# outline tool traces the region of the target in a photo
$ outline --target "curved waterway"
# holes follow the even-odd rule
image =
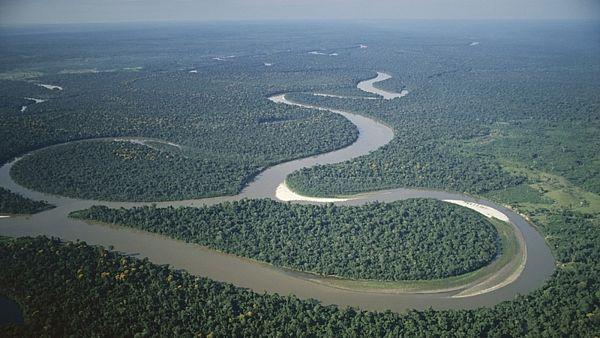
[[[389,74],[381,72],[377,72],[377,76],[374,78],[368,80],[362,81],[358,83],[357,88],[366,92],[378,95],[382,97],[383,99],[390,100],[403,97],[409,94],[409,92],[403,89],[400,93],[386,91],[375,87],[374,84],[391,78]]]
[[[482,210],[506,217],[512,225],[521,249],[522,256],[517,268],[503,269],[460,288],[417,293],[390,292],[386,290],[351,290],[332,286],[316,276],[277,268],[267,264],[219,252],[197,245],[171,239],[164,236],[123,227],[87,223],[67,217],[69,212],[97,205],[128,208],[150,203],[122,202],[110,202],[76,199],[50,195],[30,190],[19,185],[12,180],[9,174],[10,168],[18,159],[0,168],[0,185],[32,199],[44,199],[58,207],[35,215],[0,219],[0,235],[16,237],[42,235],[59,237],[65,240],[81,240],[107,247],[111,245],[117,250],[125,253],[147,258],[158,264],[170,264],[173,268],[184,269],[193,274],[251,289],[259,293],[266,292],[287,295],[293,294],[301,298],[315,298],[326,304],[335,304],[373,310],[403,311],[407,309],[426,309],[473,308],[493,305],[539,288],[554,271],[554,260],[542,236],[520,215],[502,206],[462,194],[424,189],[394,189],[363,194],[345,198],[335,198],[330,201],[340,205],[358,205],[374,201],[389,202],[411,198],[432,198],[464,205],[485,214]],[[273,102],[329,111],[343,116],[355,124],[359,132],[359,138],[346,148],[315,156],[287,162],[268,168],[261,173],[238,195],[203,199],[155,203],[159,206],[194,206],[207,205],[246,198],[268,198],[277,199],[276,192],[284,183],[287,175],[299,169],[316,165],[342,162],[368,153],[383,146],[392,140],[394,134],[392,129],[370,118],[344,111],[296,103],[287,100],[284,94],[268,98]],[[390,75],[378,73],[378,77],[358,83],[358,88],[388,98],[372,85]],[[312,203],[329,202],[304,196],[303,198],[289,198],[297,203]],[[400,98],[402,93],[384,93]]]

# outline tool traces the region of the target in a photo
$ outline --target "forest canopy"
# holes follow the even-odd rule
[[[389,203],[375,203],[362,206],[336,206],[332,204],[321,206],[282,203],[267,199],[223,203],[200,208],[180,207],[158,208],[150,206],[127,209],[112,209],[101,206],[71,213],[72,217],[117,224],[157,233],[237,255],[264,261],[282,267],[324,275],[333,275],[346,278],[394,281],[436,279],[459,275],[476,270],[490,263],[501,251],[497,230],[485,217],[468,209],[436,200],[414,199]]]
[[[0,325],[0,332],[5,336],[66,336],[167,335],[186,336],[197,335],[221,337],[242,336],[421,336],[425,333],[442,336],[450,333],[462,336],[551,336],[572,335],[582,337],[594,337],[600,334],[598,278],[589,268],[598,262],[598,249],[576,259],[578,263],[558,273],[541,289],[493,307],[474,310],[428,311],[399,314],[320,305],[317,301],[255,293],[248,290],[151,263],[83,243],[63,243],[59,240],[39,237],[0,241],[0,269],[12,272],[0,274],[0,293],[18,302],[26,318],[25,325]],[[568,226],[578,232],[591,229],[570,215],[554,215],[552,220],[570,219]],[[583,239],[582,245],[591,244],[589,240]],[[593,240],[597,249],[598,237]]]
[[[0,335],[21,336],[157,335],[272,336],[467,336],[600,337],[600,207],[598,166],[600,118],[597,24],[568,22],[423,23],[386,23],[382,30],[365,25],[323,24],[213,26],[109,27],[93,27],[83,32],[47,27],[2,35],[0,80],[0,163],[30,151],[69,141],[102,137],[148,137],[196,149],[201,155],[218,154],[214,165],[233,162],[244,168],[246,158],[263,158],[256,166],[306,154],[305,149],[326,149],[342,140],[350,142],[355,130],[341,137],[335,131],[343,129],[330,114],[273,105],[265,99],[273,93],[294,92],[289,97],[299,101],[347,109],[373,117],[394,128],[396,138],[387,147],[351,162],[299,172],[295,190],[322,195],[341,194],[402,186],[464,191],[503,203],[528,216],[547,241],[556,259],[556,273],[539,289],[485,309],[440,311],[372,312],[321,305],[316,302],[253,292],[80,243],[66,244],[47,239],[18,239],[0,244],[0,270],[0,294],[19,302],[29,320],[21,327],[0,327]],[[394,77],[376,86],[394,91],[406,89],[410,94],[399,100],[340,100],[312,96],[313,91],[364,97],[356,88],[357,81],[374,76],[375,71],[386,71]],[[321,128],[317,136],[297,132]],[[43,83],[61,86],[63,90],[42,88]],[[337,56],[308,54],[317,49]],[[46,101],[36,103],[27,97]]]
[[[48,204],[44,201],[36,201],[26,198],[7,189],[0,187],[0,213],[7,214],[32,214],[53,208],[53,206]]]

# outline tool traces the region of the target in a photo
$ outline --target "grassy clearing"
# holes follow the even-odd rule
[[[520,121],[520,122],[496,124],[489,135],[456,144],[469,151],[488,156],[494,156],[504,170],[514,175],[526,177],[526,183],[518,186],[486,193],[484,197],[509,205],[515,209],[532,217],[543,217],[544,210],[555,209],[566,209],[587,214],[600,213],[600,196],[597,192],[598,178],[592,174],[600,163],[597,153],[598,145],[598,132],[596,128],[580,124],[559,123],[545,124],[538,121]],[[587,147],[580,147],[584,143]]]
[[[505,203],[528,203],[545,204],[550,203],[553,201],[545,196],[543,194],[539,189],[535,189],[527,184],[522,184],[517,186],[508,188],[503,190],[494,191],[485,195],[492,200],[501,201]]]
[[[525,194],[519,189],[511,188],[486,194],[486,196],[512,206],[519,211],[527,213],[531,212],[535,213],[536,209],[560,208],[569,209],[583,213],[591,214],[600,212],[600,196],[594,193],[590,192],[570,183],[567,179],[561,176],[530,168],[521,164],[501,159],[500,164],[506,170],[514,174],[526,176],[529,182],[527,185],[530,190],[534,192],[538,196],[532,197],[534,194]]]

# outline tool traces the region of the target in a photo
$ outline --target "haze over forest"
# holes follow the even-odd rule
[[[129,22],[160,21],[211,21],[236,20],[326,20],[416,19],[484,20],[488,19],[577,20],[600,20],[600,2],[595,0],[509,0],[505,1],[477,0],[454,1],[438,0],[413,1],[407,0],[381,0],[377,1],[357,0],[296,0],[256,0],[252,1],[234,0],[174,0],[170,1],[158,0],[129,0],[125,1],[113,0],[4,0],[0,2],[0,25],[72,23]]]

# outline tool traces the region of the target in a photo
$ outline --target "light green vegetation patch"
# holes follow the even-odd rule
[[[493,129],[487,142],[475,142],[475,150],[492,154],[505,162],[514,163],[519,163],[527,169],[539,172],[545,172],[566,178],[571,184],[579,188],[596,194],[600,193],[600,174],[597,169],[600,165],[600,131],[593,123],[583,122],[561,122],[520,121],[507,124],[499,124]]]
[[[499,190],[490,192],[486,194],[486,196],[500,202],[507,203],[531,203],[535,204],[546,203],[550,203],[552,200],[544,196],[544,192],[536,189],[527,184],[520,184],[520,185],[512,187],[507,188],[503,190]]]
[[[522,212],[532,215],[541,215],[545,209],[569,209],[584,213],[592,214],[600,212],[600,196],[597,191],[600,175],[596,169],[600,166],[600,145],[598,128],[577,124],[532,122],[511,124],[505,123],[497,124],[488,136],[464,143],[465,148],[475,152],[484,153],[495,158],[505,170],[513,175],[526,177],[526,182],[516,187],[509,187],[486,193],[485,196],[510,205]]]

